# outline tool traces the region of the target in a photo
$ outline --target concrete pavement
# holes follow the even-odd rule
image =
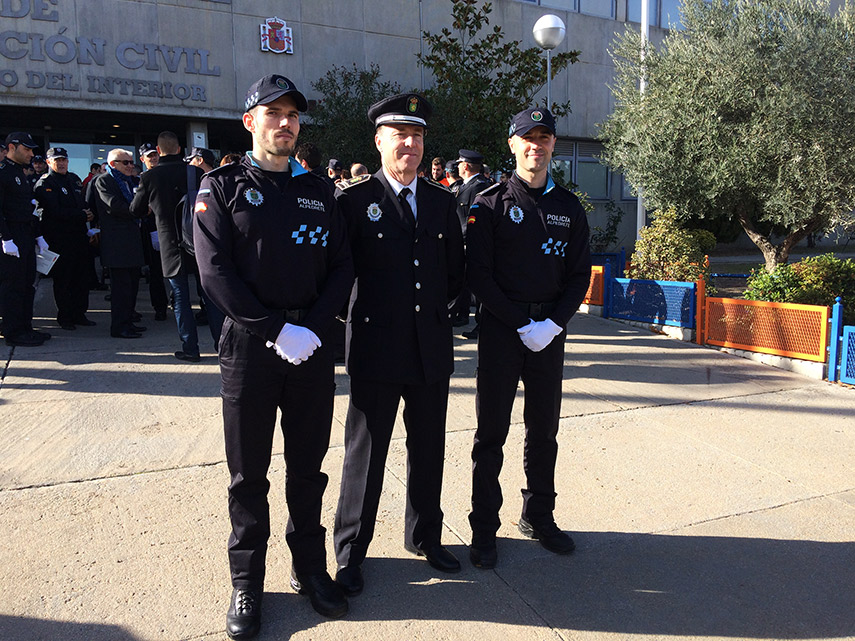
[[[281,435],[277,437],[271,470],[274,534],[270,546],[261,640],[422,639],[440,640],[769,639],[855,639],[855,392],[596,317],[577,315],[569,324],[557,481],[557,523],[573,532],[579,549],[570,557],[556,557],[516,532],[523,484],[521,402],[515,407],[502,481],[505,492],[497,569],[480,572],[467,562],[470,451],[474,427],[475,343],[456,337],[456,372],[451,382],[444,498],[445,542],[463,562],[463,572],[443,577],[403,549],[405,436],[399,424],[391,448],[376,537],[365,565],[366,588],[344,620],[326,621],[288,587],[290,560],[283,534],[286,517]],[[55,335],[40,348],[1,348],[0,408],[0,640],[127,641],[189,639],[222,640],[229,588],[225,543],[229,531],[217,368],[204,327],[200,332],[208,351],[200,364],[182,363],[171,355],[178,346],[174,322],[154,323],[144,290],[138,306],[150,331],[139,341],[109,338],[107,306],[100,291],[91,293],[93,327],[67,332],[55,327],[49,280],[39,284],[36,325]],[[348,380],[339,370],[332,444],[324,466],[330,477],[322,521],[331,530],[340,477]]]

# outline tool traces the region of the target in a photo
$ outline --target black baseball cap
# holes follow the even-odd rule
[[[151,143],[143,143],[139,148],[139,155],[141,158],[153,152],[157,154],[157,150],[156,146]]]
[[[459,156],[455,163],[465,162],[475,164],[483,164],[484,159],[483,155],[474,150],[464,149],[458,149]]]
[[[338,170],[342,170],[343,166],[341,162],[337,159],[333,158],[331,158],[328,163],[328,169]]]
[[[516,114],[512,117],[508,134],[509,138],[515,135],[522,136],[534,128],[540,126],[544,126],[554,135],[556,135],[555,121],[551,113],[546,108],[530,108]]]
[[[68,159],[68,154],[66,149],[57,147],[52,147],[47,150],[46,155],[47,159],[59,158],[63,158]]]
[[[372,105],[368,111],[368,119],[377,127],[384,125],[407,124],[419,125],[427,128],[427,119],[431,116],[433,109],[429,101],[421,95],[414,93],[406,93],[392,96],[384,99]]]
[[[31,163],[44,162],[45,162],[45,160],[44,156],[40,155],[34,155],[31,160]]]
[[[284,95],[289,95],[294,99],[298,110],[302,112],[306,111],[308,107],[307,101],[305,97],[288,78],[277,74],[272,74],[263,77],[251,85],[246,94],[245,101],[245,113],[256,106],[270,103]]]
[[[22,132],[15,132],[8,134],[5,140],[6,145],[11,144],[22,145],[28,148],[33,149],[38,146],[33,140],[29,133]]]
[[[183,159],[187,162],[191,161],[194,157],[201,157],[204,162],[208,165],[214,166],[216,163],[214,155],[212,151],[206,148],[193,147],[190,154]]]

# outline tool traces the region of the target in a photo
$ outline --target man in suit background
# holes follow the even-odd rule
[[[455,556],[441,545],[442,515],[440,504],[443,469],[448,386],[453,367],[452,336],[447,304],[460,292],[464,257],[461,231],[452,194],[445,187],[416,176],[423,154],[423,137],[432,106],[419,94],[400,94],[376,103],[367,112],[376,129],[375,144],[380,152],[382,168],[372,176],[338,190],[336,198],[348,224],[357,281],[349,315],[348,370],[351,377],[351,395],[345,429],[345,457],[334,534],[338,570],[336,579],[348,595],[358,594],[363,588],[362,564],[373,534],[383,481],[384,467],[399,402],[404,401],[404,421],[407,429],[408,475],[404,541],[407,551],[426,557],[431,566],[446,573],[461,569]]]
[[[111,336],[118,338],[139,338],[146,328],[134,325],[133,320],[134,309],[138,292],[141,268],[145,261],[138,217],[131,212],[130,205],[136,185],[133,156],[125,149],[117,148],[108,152],[108,170],[93,180],[93,186],[96,190],[98,215],[101,232],[101,264],[109,269],[111,288]]]

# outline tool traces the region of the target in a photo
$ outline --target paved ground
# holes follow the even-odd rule
[[[519,403],[507,446],[499,566],[493,571],[477,571],[466,561],[469,452],[473,436],[475,345],[458,337],[449,416],[445,487],[446,543],[465,563],[460,575],[441,576],[403,550],[404,441],[400,428],[392,445],[376,538],[365,566],[366,588],[343,621],[325,621],[288,587],[289,556],[283,537],[285,518],[282,456],[274,456],[272,502],[276,534],[271,543],[262,640],[419,639],[431,640],[769,639],[855,638],[855,392],[599,318],[580,315],[571,321],[567,347],[558,472],[558,523],[574,532],[580,549],[570,557],[556,557],[517,534],[523,431]],[[155,323],[147,306],[140,303],[149,331],[141,341],[111,339],[102,293],[92,293],[94,327],[64,333],[49,320],[53,310],[48,282],[38,291],[38,324],[55,335],[41,348],[2,348],[0,407],[0,640],[85,641],[222,639],[229,586],[225,549],[228,527],[216,360],[210,351],[199,365],[181,363],[171,356],[178,346],[173,322]],[[339,374],[332,444],[325,466],[331,480],[323,520],[331,528],[340,472],[348,381]]]

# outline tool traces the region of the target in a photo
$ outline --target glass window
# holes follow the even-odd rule
[[[668,29],[682,29],[682,18],[680,10],[680,0],[661,0],[661,12],[660,27]]]
[[[540,0],[540,5],[546,7],[561,9],[568,11],[576,11],[576,0]]]
[[[594,200],[603,200],[608,199],[608,168],[594,160],[584,161],[580,158],[577,164],[577,174],[575,182],[578,186],[579,191],[587,194],[589,199]]]
[[[628,0],[627,20],[630,22],[640,23],[641,21],[642,0]],[[658,25],[658,10],[659,0],[648,0],[649,14],[649,25],[654,26]]]
[[[621,175],[621,200],[636,200],[637,196],[634,192],[632,186],[629,182],[625,177],[626,176]]]
[[[579,0],[579,12],[592,15],[608,18],[614,18],[615,14],[614,10],[615,4],[615,0]]]
[[[572,185],[572,172],[573,160],[572,156],[562,156],[558,157],[553,157],[550,171],[555,183],[564,187],[570,189]]]

